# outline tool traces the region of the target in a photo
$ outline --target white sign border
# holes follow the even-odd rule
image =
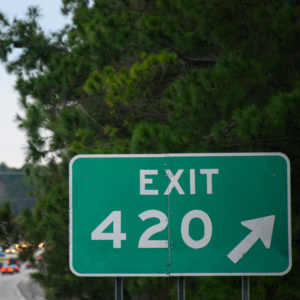
[[[74,274],[80,277],[167,277],[190,276],[282,276],[287,274],[292,269],[292,256],[291,233],[291,199],[290,176],[290,163],[289,159],[285,154],[278,152],[270,152],[264,153],[260,152],[256,153],[182,153],[178,154],[174,153],[166,154],[97,154],[89,154],[77,155],[70,160],[69,167],[69,266],[73,274]],[[72,199],[72,168],[74,161],[80,158],[122,158],[145,157],[166,157],[164,158],[173,157],[221,157],[224,156],[280,156],[284,158],[287,164],[287,183],[288,227],[288,236],[289,258],[289,263],[288,267],[285,271],[277,273],[270,273],[266,272],[256,273],[97,273],[78,273],[73,267],[73,257],[72,252],[73,246],[72,241],[73,231]]]

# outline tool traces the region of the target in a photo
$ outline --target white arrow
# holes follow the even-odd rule
[[[270,248],[273,230],[275,218],[275,214],[270,216],[264,217],[241,222],[242,225],[253,231],[235,247],[227,256],[230,259],[236,264],[250,249],[260,238],[267,249]]]

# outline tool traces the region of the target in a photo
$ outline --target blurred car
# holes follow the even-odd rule
[[[12,253],[12,254],[16,253],[16,249],[15,246],[11,246],[7,249],[5,249],[5,253],[8,253],[6,254]]]
[[[0,245],[0,256],[3,257],[5,256],[5,252],[4,252],[2,247]]]
[[[36,266],[33,262],[27,261],[25,264],[26,269],[35,268],[36,268]]]
[[[16,266],[20,267],[20,261],[19,260],[15,258],[12,258],[8,260],[7,263],[9,265],[18,265]]]
[[[20,267],[16,264],[11,264],[8,266],[14,270],[14,272],[19,273],[20,269]]]
[[[4,262],[1,268],[0,269],[0,270],[2,274],[2,275],[9,274],[14,274],[15,270],[16,269],[12,266],[8,264],[6,263],[8,262]]]
[[[40,256],[36,258],[36,263],[39,264],[40,264],[44,262],[44,258]]]

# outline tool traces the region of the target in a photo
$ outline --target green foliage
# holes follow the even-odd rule
[[[4,14],[0,14],[0,58],[9,71],[17,74],[16,88],[20,95],[20,102],[25,111],[25,117],[16,117],[20,128],[26,131],[28,139],[28,177],[36,187],[35,196],[38,200],[33,212],[25,211],[18,221],[26,228],[26,239],[33,244],[45,241],[45,269],[34,276],[46,289],[48,299],[113,299],[113,280],[105,278],[77,278],[68,269],[68,163],[75,154],[194,152],[284,152],[290,159],[292,167],[293,270],[285,277],[251,278],[252,299],[296,299],[300,298],[299,283],[300,263],[299,259],[300,209],[300,183],[299,132],[300,94],[299,17],[300,7],[297,1],[274,1],[217,0],[203,1],[189,0],[121,1],[95,0],[91,7],[86,0],[63,0],[62,13],[72,15],[73,23],[48,37],[38,23],[39,11],[30,7],[26,20],[16,19],[9,23]],[[240,299],[240,282],[238,278],[187,278],[187,299]],[[176,282],[172,279],[148,278],[128,278],[125,282],[125,299],[176,299]],[[13,62],[7,59],[15,46],[22,49],[21,55]]]
[[[3,163],[0,163],[0,205],[5,202],[9,201],[12,212],[14,215],[18,215],[24,208],[28,207],[32,208],[36,202],[34,198],[32,197],[31,193],[34,188],[29,186],[26,181],[25,171],[26,165],[19,169],[14,168],[10,168]]]
[[[11,206],[9,201],[5,202],[4,201],[0,207],[0,244],[3,249],[7,249],[15,243],[19,243],[19,240],[21,236],[21,232],[19,227],[15,221],[15,217],[13,213],[12,214]]]
[[[132,298],[135,299],[145,298],[146,299],[156,299],[160,300],[169,299],[177,299],[176,290],[176,278],[168,278],[146,277],[142,277],[135,280],[126,280],[125,283]]]

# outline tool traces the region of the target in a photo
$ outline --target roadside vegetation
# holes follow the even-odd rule
[[[34,190],[33,186],[29,186],[27,183],[27,179],[25,175],[25,169],[26,165],[20,168],[11,168],[6,165],[3,161],[0,165],[0,205],[3,205],[3,203],[9,201],[13,215],[17,215],[27,207],[32,208],[35,204],[35,200],[30,193]]]
[[[0,58],[9,72],[15,73],[18,78],[15,85],[26,117],[17,116],[18,126],[27,133],[27,161],[26,174],[35,188],[34,197],[38,200],[33,210],[26,210],[19,218],[19,224],[25,231],[25,239],[33,245],[45,241],[45,268],[35,276],[46,290],[47,299],[114,299],[114,280],[110,278],[83,278],[74,276],[69,269],[68,204],[68,165],[71,158],[78,154],[245,152],[284,152],[291,160],[293,265],[289,274],[282,277],[252,277],[251,282],[251,299],[300,299],[299,235],[300,231],[300,117],[300,54],[299,49],[300,27],[299,18],[300,8],[299,1],[256,1],[237,0],[233,1],[133,0],[118,1],[96,0],[91,4],[86,0],[62,0],[62,13],[72,15],[72,24],[47,36],[38,23],[41,13],[38,8],[30,7],[25,19],[6,20],[5,11],[0,16]],[[241,299],[240,277],[196,277],[186,279],[186,299]],[[126,278],[124,285],[125,299],[176,299],[176,279],[156,278]],[[14,62],[7,59],[16,47],[22,50],[20,55]]]

